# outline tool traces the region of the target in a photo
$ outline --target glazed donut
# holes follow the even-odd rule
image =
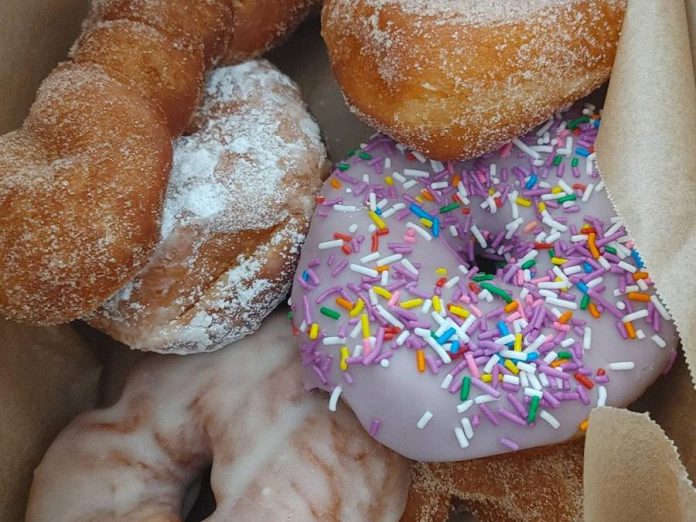
[[[223,59],[223,63],[233,64],[259,56],[283,42],[307,16],[313,8],[320,4],[321,0],[232,0],[235,19],[234,26],[234,37]]]
[[[318,127],[307,111],[296,85],[264,59],[216,70],[208,78],[202,104],[193,119],[193,132],[175,141],[173,168],[166,197],[159,243],[150,262],[136,278],[126,285],[89,318],[89,323],[134,348],[163,352],[185,353],[215,350],[257,329],[261,321],[287,294],[314,205],[314,198],[329,167]]]
[[[587,94],[607,80],[614,58],[625,7],[626,0],[547,0],[454,2],[442,0],[327,0],[323,12],[322,32],[328,48],[334,74],[351,109],[370,125],[432,158],[443,160],[473,157],[491,150],[548,119],[559,108]]]
[[[418,461],[458,461],[563,442],[580,432],[593,406],[624,406],[636,399],[673,359],[678,339],[673,323],[657,296],[638,252],[613,210],[595,166],[593,145],[600,119],[591,105],[556,116],[534,131],[479,159],[462,162],[432,161],[378,134],[337,167],[324,188],[302,253],[292,294],[294,322],[299,331],[306,387],[324,389],[345,399],[374,438],[403,455]]]
[[[75,319],[95,309],[141,270],[156,243],[164,193],[171,164],[171,137],[187,125],[203,84],[204,61],[219,40],[228,41],[231,27],[223,29],[219,22],[207,25],[213,17],[200,6],[189,22],[165,30],[161,17],[184,12],[184,6],[193,5],[191,0],[172,0],[149,10],[150,2],[120,2],[124,15],[100,24],[94,19],[72,51],[73,63],[60,66],[44,82],[23,128],[0,138],[0,313],[15,320],[40,324],[55,324]],[[127,9],[137,4],[138,20]],[[210,7],[219,2],[198,2]]]
[[[352,414],[339,403],[335,415],[325,415],[326,404],[321,398],[305,393],[301,384],[301,368],[283,310],[268,318],[259,332],[239,342],[233,349],[186,357],[151,356],[143,360],[130,376],[121,399],[109,409],[85,412],[73,421],[53,443],[35,472],[28,507],[26,521],[180,520],[183,494],[197,475],[213,461],[211,483],[218,507],[208,520],[314,520],[397,521],[405,505],[409,481],[408,462],[370,439],[360,428]]]

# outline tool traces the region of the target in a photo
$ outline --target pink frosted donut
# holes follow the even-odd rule
[[[591,105],[555,117],[536,130],[477,160],[443,163],[431,161],[378,134],[335,169],[325,186],[302,252],[292,294],[294,324],[298,330],[306,387],[323,389],[347,402],[374,438],[407,457],[424,461],[457,461],[562,442],[584,430],[590,410],[603,405],[626,406],[640,395],[672,361],[679,338],[666,310],[657,297],[640,256],[614,212],[595,166],[593,146],[600,120]]]

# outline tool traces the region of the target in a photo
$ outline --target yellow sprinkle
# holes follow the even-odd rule
[[[514,351],[522,351],[522,345],[523,337],[521,333],[516,333],[515,336],[514,347]]]
[[[467,310],[461,307],[455,305],[451,305],[448,310],[453,314],[463,318],[467,318],[470,314],[471,313]]]
[[[447,274],[447,269],[443,267],[437,267],[435,271],[437,275],[444,276],[448,275]]]
[[[415,198],[418,203],[423,203],[423,198],[420,196],[416,196]]]
[[[349,314],[352,317],[356,317],[362,310],[364,306],[364,301],[360,298],[359,297]]]
[[[531,200],[521,197],[518,196],[515,201],[518,205],[526,207],[531,207],[532,203]]]
[[[393,185],[393,178],[390,176],[386,176],[385,178],[385,182],[389,185]]]
[[[386,228],[386,225],[384,221],[373,211],[369,211],[368,213],[369,215],[373,221],[378,227],[378,228],[382,229]]]
[[[480,378],[484,383],[491,383],[492,381],[492,374],[488,373],[484,374],[482,374]]]
[[[423,299],[417,298],[418,299],[413,299],[401,302],[400,305],[402,308],[407,309],[418,307],[422,305],[423,303]]]
[[[504,364],[505,367],[509,370],[515,375],[519,374],[519,370],[516,366],[511,360],[507,359]]]
[[[420,218],[419,221],[425,226],[429,228],[431,228],[433,224],[433,222],[425,218]]]
[[[568,259],[556,257],[552,257],[551,259],[551,263],[555,265],[562,265],[568,262]]]
[[[563,191],[563,190],[560,186],[556,186],[552,188],[551,191],[553,194],[557,194]]]
[[[432,299],[433,307],[435,311],[439,313],[441,310],[441,301],[439,296],[433,294]]]
[[[579,425],[579,429],[584,432],[588,429],[589,425],[589,421],[588,419],[584,419]]]
[[[319,331],[319,326],[317,323],[313,323],[310,328],[309,335],[310,340],[314,340],[318,337]]]
[[[340,350],[341,357],[340,362],[340,369],[345,372],[348,368],[347,359],[349,356],[349,351],[347,347],[343,346]]]
[[[378,295],[386,299],[390,299],[392,296],[391,292],[390,292],[384,288],[379,286],[373,286],[373,291]]]
[[[538,203],[537,207],[540,213],[545,211],[546,209],[546,204],[542,202]]]
[[[489,196],[493,196],[495,194],[496,190],[496,189],[492,187],[488,189],[488,192]]]
[[[370,334],[369,319],[367,314],[362,314],[361,318],[362,328],[363,338],[367,340],[370,336]]]

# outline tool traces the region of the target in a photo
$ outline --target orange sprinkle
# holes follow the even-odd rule
[[[555,368],[562,365],[567,363],[568,361],[564,359],[557,359],[553,361],[550,366],[553,368]]]
[[[594,383],[586,376],[578,372],[575,372],[574,375],[575,379],[586,388],[588,389],[592,389],[594,387]]]
[[[346,309],[347,310],[352,310],[354,306],[354,304],[348,300],[341,297],[339,297],[335,299],[336,304]]]
[[[628,299],[636,301],[645,302],[649,302],[650,300],[650,296],[646,294],[638,292],[629,292],[627,295]]]
[[[461,181],[461,177],[459,175],[455,175],[452,179],[450,185],[456,187],[459,183]]]
[[[504,312],[509,313],[515,311],[519,307],[519,303],[516,301],[512,301],[504,307]]]
[[[420,373],[424,373],[426,368],[425,355],[424,350],[420,349],[416,351],[417,363],[417,368]]]
[[[590,420],[586,419],[579,424],[579,428],[582,432],[586,432],[589,426],[589,421]]]
[[[390,270],[389,269],[389,266],[387,265],[381,265],[383,266],[378,266],[374,269],[379,273]]]
[[[595,243],[596,237],[596,233],[594,232],[590,232],[589,234],[588,241],[588,245],[590,252],[592,255],[594,259],[598,259],[600,255],[600,253]]]
[[[631,340],[636,338],[636,333],[635,328],[631,321],[624,323],[624,325],[628,334],[628,336]]]
[[[352,250],[349,245],[345,244],[341,247],[341,249],[345,255],[350,255],[352,252]]]
[[[429,201],[433,201],[432,195],[425,189],[424,188],[421,192],[422,197]]]
[[[563,313],[562,313],[560,317],[558,318],[558,322],[562,324],[566,324],[571,320],[572,316],[573,315],[571,311],[567,311]]]
[[[379,248],[379,236],[377,236],[374,232],[371,237],[371,252],[377,252]]]
[[[633,273],[633,279],[636,281],[640,279],[647,279],[649,276],[648,272],[641,271],[637,271]]]
[[[342,186],[340,182],[337,178],[332,178],[330,182],[332,187],[335,189],[339,189]]]
[[[599,318],[601,314],[594,303],[590,303],[588,307],[589,310],[591,315],[595,318]]]

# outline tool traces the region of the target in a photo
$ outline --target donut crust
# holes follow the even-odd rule
[[[326,0],[322,17],[322,34],[326,42],[334,74],[351,109],[368,124],[429,157],[438,160],[471,158],[491,150],[548,119],[555,111],[589,93],[607,80],[614,58],[625,7],[625,0],[529,0],[520,3],[523,13],[515,3],[488,1],[479,7],[468,2],[426,2],[419,0]]]

